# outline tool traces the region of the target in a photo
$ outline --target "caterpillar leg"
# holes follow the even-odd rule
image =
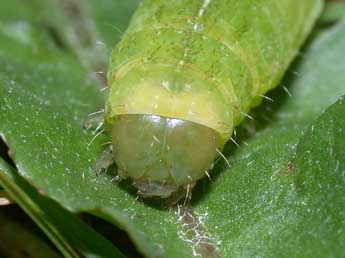
[[[217,148],[220,142],[220,137],[219,133],[208,127],[188,121],[155,115],[132,114],[117,116],[112,128],[112,143],[113,153],[115,161],[122,172],[122,177],[129,177],[133,179],[133,184],[138,188],[140,196],[147,197],[158,196],[162,198],[167,198],[182,192],[186,193],[187,189],[191,190],[191,188],[198,179],[202,178],[213,163],[213,161],[217,154]]]
[[[104,124],[104,109],[99,110],[88,115],[85,119],[83,123],[83,127],[87,130],[94,130],[93,133],[95,134],[94,138],[90,141],[89,145],[91,144],[96,137],[100,134],[104,132],[103,126]],[[100,174],[102,170],[107,169],[110,165],[114,163],[112,152],[112,148],[110,144],[104,151],[103,151],[96,165],[95,171],[96,175]]]
[[[113,155],[112,154],[112,150],[111,146],[109,146],[102,152],[101,156],[98,161],[96,165],[96,175],[98,175],[100,174],[102,170],[106,169],[111,165],[114,163]]]
[[[104,109],[102,109],[88,115],[85,119],[83,123],[83,128],[84,128],[88,130],[93,129],[96,131],[102,127],[104,123]]]

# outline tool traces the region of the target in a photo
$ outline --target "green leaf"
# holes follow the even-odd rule
[[[125,31],[129,23],[131,15],[135,10],[141,1],[141,0],[114,1],[102,1],[86,0],[84,4],[86,12],[90,15],[95,24],[96,29],[102,41],[107,47],[110,55],[110,51],[121,38]]]
[[[296,169],[294,172],[295,185],[298,197],[301,220],[300,227],[302,232],[304,252],[305,256],[313,256],[312,250],[317,249],[320,257],[341,257],[345,249],[345,215],[344,211],[345,181],[345,102],[343,96],[314,122],[306,133],[299,142],[296,152],[296,157],[293,161],[293,165]],[[321,237],[326,240],[320,241]]]
[[[79,61],[85,66],[91,70],[98,73],[106,73],[107,57],[115,43],[120,40],[128,24],[132,13],[136,8],[141,0],[115,1],[95,1],[91,0],[83,1],[57,0],[34,0],[23,2],[19,0],[5,2],[1,4],[0,15],[0,20],[13,30],[8,32],[13,36],[23,39],[21,32],[17,29],[27,26],[29,22],[36,27],[40,27],[47,34],[51,34],[58,45],[69,50],[78,57]]]
[[[207,184],[207,191],[199,199],[195,200],[194,207],[198,213],[209,213],[205,225],[209,232],[222,242],[222,252],[225,257],[335,257],[345,251],[344,241],[333,242],[345,237],[345,232],[339,227],[340,231],[333,230],[335,225],[340,226],[344,218],[343,212],[345,204],[335,188],[344,188],[344,173],[339,173],[337,179],[331,179],[333,172],[332,167],[326,168],[330,164],[345,166],[344,154],[340,159],[339,154],[345,152],[338,147],[338,160],[325,160],[320,157],[328,154],[327,145],[313,135],[314,144],[318,143],[320,155],[310,154],[311,161],[299,161],[309,150],[301,150],[304,139],[310,136],[304,132],[314,119],[327,107],[345,93],[344,83],[345,77],[343,70],[345,64],[341,54],[345,49],[345,24],[340,24],[322,35],[312,43],[308,50],[302,54],[299,62],[292,67],[284,83],[288,83],[290,97],[281,87],[270,94],[276,103],[266,103],[255,112],[257,131],[255,137],[246,138],[247,144],[230,154],[231,169],[227,169],[222,166],[212,184]],[[310,168],[307,180],[330,190],[323,196],[309,190],[310,200],[317,199],[325,205],[307,202],[300,192],[293,176],[306,167]],[[332,127],[331,119],[344,126],[345,118],[341,111],[337,115],[325,113],[320,119],[329,118],[330,131]],[[317,168],[312,168],[310,162],[324,162],[322,177],[330,179],[323,182],[317,178]],[[328,209],[326,202],[331,202],[340,205],[335,209]],[[333,224],[331,228],[327,228],[327,213]],[[338,134],[335,140],[341,142],[342,135]],[[328,131],[319,129],[325,138]],[[316,120],[314,127],[316,128],[320,120]],[[312,213],[321,215],[311,217]],[[338,110],[344,108],[338,104]],[[325,150],[326,154],[320,152]]]
[[[322,22],[329,23],[333,23],[337,21],[337,20],[345,17],[345,1],[341,0],[339,1],[329,1],[329,3],[327,4],[323,14],[320,19]]]
[[[0,212],[0,219],[1,223],[0,232],[0,253],[2,257],[8,257],[17,258],[25,256],[28,257],[47,258],[45,257],[56,258],[60,258],[62,257],[50,243],[43,238],[38,234],[32,230],[30,230],[30,227],[16,218],[13,213],[7,212],[7,208],[1,207]]]
[[[2,99],[0,109],[0,134],[10,148],[11,156],[15,162],[19,173],[42,192],[59,202],[64,207],[75,212],[88,211],[108,219],[129,232],[141,251],[148,256],[161,256],[164,244],[171,242],[168,246],[164,247],[165,252],[185,256],[191,253],[191,247],[186,243],[180,240],[176,230],[178,223],[176,216],[163,210],[148,207],[126,191],[112,182],[113,175],[102,174],[98,178],[94,172],[94,166],[100,155],[100,146],[104,139],[99,138],[89,147],[89,143],[94,136],[91,132],[82,131],[82,124],[87,115],[103,105],[101,93],[87,72],[70,53],[54,45],[45,36],[45,31],[27,23],[24,27],[15,32],[26,36],[24,41],[8,33],[12,24],[4,24],[7,33],[0,33],[0,95]]]
[[[212,172],[211,181],[203,180],[193,192],[193,210],[186,213],[172,209],[168,210],[137,200],[126,185],[118,185],[112,181],[114,175],[105,173],[97,177],[94,172],[94,166],[100,154],[101,144],[107,140],[99,137],[89,146],[93,134],[82,130],[82,122],[87,115],[103,105],[103,98],[91,76],[83,67],[73,51],[59,46],[42,26],[33,25],[32,18],[22,18],[27,20],[24,26],[18,26],[18,19],[8,19],[0,25],[0,134],[8,146],[19,173],[35,187],[72,212],[88,212],[106,219],[121,228],[127,231],[138,249],[147,257],[193,257],[193,252],[216,257],[218,252],[225,257],[322,257],[340,254],[344,247],[344,231],[334,232],[334,225],[343,228],[341,224],[344,205],[341,201],[339,186],[344,186],[344,177],[339,174],[335,183],[326,181],[324,187],[330,190],[317,192],[315,186],[321,181],[314,174],[316,170],[302,160],[310,145],[307,140],[309,133],[301,134],[326,108],[344,94],[345,62],[342,54],[345,50],[345,24],[340,24],[317,36],[306,52],[302,53],[299,62],[292,66],[283,85],[289,88],[292,98],[281,87],[270,94],[276,103],[265,103],[254,112],[256,120],[254,124],[247,122],[241,126],[246,135],[238,139],[242,146],[229,153],[231,168],[227,167],[226,162],[220,162]],[[112,35],[103,23],[112,22],[111,10],[117,6],[126,7],[122,17],[126,17],[137,2],[106,4],[87,1],[85,7],[95,25],[98,36],[109,44],[118,40],[119,34]],[[329,203],[336,203],[338,207],[330,209],[326,204],[318,205],[317,200],[325,200]],[[129,19],[124,18],[114,25],[122,30]],[[328,177],[331,173],[326,164],[320,166]],[[344,122],[344,118],[339,115],[333,121]],[[313,155],[313,160],[326,161],[319,156]],[[344,160],[338,159],[340,168],[344,166]],[[304,165],[311,169],[303,175]],[[310,186],[302,184],[306,181],[315,182]],[[330,212],[330,223],[325,216],[326,212]],[[103,9],[107,11],[102,20]],[[320,134],[327,133],[321,128]],[[319,128],[317,120],[314,128]]]
[[[79,253],[85,257],[92,258],[110,257],[117,258],[125,257],[105,239],[89,227],[76,217],[72,215],[52,200],[42,195],[22,178],[15,171],[0,158],[0,185],[4,188],[11,198],[14,201],[27,213],[46,234],[61,252],[66,257],[81,257]],[[20,233],[15,231],[16,235]],[[48,257],[44,255],[41,257]],[[29,235],[29,233],[24,233]]]

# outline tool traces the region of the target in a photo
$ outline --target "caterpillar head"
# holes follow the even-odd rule
[[[213,163],[219,145],[220,139],[219,133],[208,127],[193,122],[172,118],[155,115],[138,114],[118,115],[112,126],[112,143],[114,159],[121,172],[120,173],[121,177],[126,178],[128,177],[132,179],[134,184],[138,189],[141,196],[146,197],[158,196],[162,198],[167,198],[180,189],[185,188],[189,185],[194,185],[197,180],[205,176],[205,171],[207,171]]]
[[[217,153],[217,149],[224,145],[224,140],[232,130],[232,113],[227,111],[228,107],[223,95],[219,94],[219,89],[207,80],[201,80],[199,74],[191,72],[187,69],[176,69],[170,66],[146,64],[130,66],[112,70],[108,75],[108,81],[111,86],[105,108],[105,122],[108,129],[111,133],[113,154],[115,161],[120,170],[120,177],[125,178],[131,178],[134,184],[139,190],[139,194],[144,197],[158,196],[164,198],[180,193],[182,198],[183,189],[188,190],[196,181],[205,176],[207,171],[212,165]]]

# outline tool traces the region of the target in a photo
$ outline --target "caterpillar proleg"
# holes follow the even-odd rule
[[[105,125],[112,138],[113,157],[120,170],[120,177],[130,177],[142,196],[166,197],[193,186],[197,180],[205,176],[217,154],[231,137],[234,127],[238,125],[251,108],[259,103],[267,91],[277,86],[283,75],[309,33],[323,6],[323,0],[176,0],[172,1],[156,0],[143,0],[122,39],[113,50],[109,63],[108,78],[110,89],[105,108]]]

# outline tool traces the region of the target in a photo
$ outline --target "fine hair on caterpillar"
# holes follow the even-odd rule
[[[118,177],[131,179],[139,194],[144,197],[170,198],[174,195],[177,199],[190,198],[190,193],[197,180],[209,175],[209,171],[215,159],[223,159],[226,165],[231,168],[228,158],[222,153],[225,143],[230,141],[239,146],[233,136],[234,128],[245,118],[254,119],[248,112],[264,100],[275,101],[265,93],[278,85],[282,77],[309,33],[322,8],[322,0],[285,0],[277,1],[221,0],[163,1],[143,0],[135,13],[129,26],[122,39],[113,49],[109,64],[108,77],[108,96],[103,113],[92,115],[101,127],[100,117],[104,115],[104,129],[111,137],[112,143],[102,156],[97,166],[97,172],[115,162],[119,168]],[[103,132],[98,127],[94,137]]]

